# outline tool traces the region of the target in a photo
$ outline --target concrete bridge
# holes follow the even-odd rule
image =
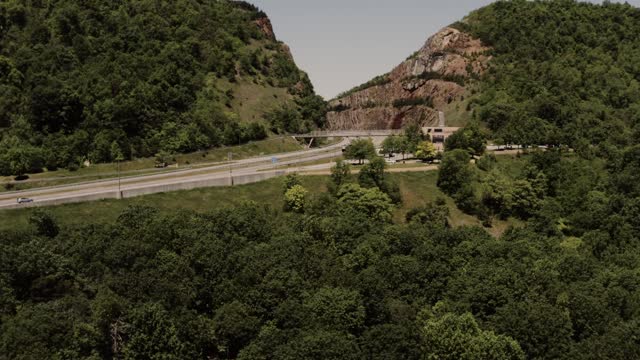
[[[346,130],[324,131],[314,131],[309,133],[303,134],[297,134],[291,135],[295,138],[305,139],[320,138],[345,137],[386,137],[394,135],[403,135],[403,130],[399,129],[397,130]]]

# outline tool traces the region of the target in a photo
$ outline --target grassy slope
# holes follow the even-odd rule
[[[231,90],[233,98],[230,102],[231,108],[225,107],[226,110],[235,113],[239,118],[241,122],[259,122],[264,121],[264,114],[268,111],[291,101],[295,98],[289,93],[287,88],[279,87],[269,84],[269,80],[263,74],[257,73],[252,76],[248,76],[238,77],[236,81],[232,83],[223,78],[221,79],[216,77],[209,79],[210,83],[209,85],[224,92]],[[269,56],[275,56],[277,51],[269,49],[269,42],[264,40],[257,41],[253,40],[247,47],[247,51],[262,50]]]
[[[233,100],[231,100],[231,109],[226,109],[238,115],[241,122],[260,122],[264,121],[264,113],[294,99],[285,88],[274,87],[262,82],[257,83],[251,80],[242,79],[233,84],[223,79],[217,81],[217,87],[223,91],[232,90],[233,96]]]
[[[445,114],[446,120],[446,126],[451,127],[464,127],[471,121],[472,117],[472,113],[467,110],[468,105],[471,100],[471,94],[466,94],[464,100],[460,101],[460,100],[453,101],[452,103],[446,105],[442,110]]]
[[[88,223],[105,223],[114,221],[122,210],[131,205],[144,205],[156,207],[162,212],[170,212],[179,209],[187,209],[202,212],[221,207],[233,206],[249,200],[264,204],[269,204],[276,210],[282,209],[282,179],[272,179],[265,182],[229,188],[211,188],[160,194],[122,200],[109,200],[87,203],[63,205],[47,209],[64,225],[74,225]],[[394,220],[402,223],[408,210],[445,196],[436,186],[437,171],[430,172],[404,173],[395,173],[390,175],[399,182],[404,201],[403,205],[395,211]],[[8,230],[14,228],[27,226],[28,215],[34,210],[25,209],[0,212],[0,230]],[[447,198],[451,213],[451,221],[453,226],[481,225],[477,219],[463,213],[455,207],[452,199]],[[306,176],[302,178],[304,186],[312,193],[326,192],[327,176]],[[495,235],[499,235],[510,225],[517,225],[518,221],[512,220],[505,222],[496,220],[490,232]]]

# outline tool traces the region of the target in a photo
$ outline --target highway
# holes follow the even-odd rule
[[[10,209],[39,206],[45,206],[112,198],[131,197],[155,193],[215,186],[225,186],[249,183],[265,180],[289,172],[295,172],[313,174],[327,174],[332,165],[330,162],[312,165],[307,164],[341,156],[343,147],[350,143],[350,138],[346,138],[340,142],[326,147],[274,155],[270,155],[223,163],[219,163],[204,167],[178,170],[163,173],[116,178],[26,190],[0,193],[0,209]],[[521,147],[488,146],[488,150],[503,154],[520,151]],[[392,169],[399,171],[419,171],[434,170],[436,166],[409,169]],[[28,198],[34,201],[30,203],[17,204],[17,198]],[[276,163],[271,162],[274,158],[278,159]]]
[[[68,203],[93,200],[103,198],[115,198],[127,193],[135,193],[146,194],[160,191],[165,187],[169,189],[185,184],[194,183],[193,188],[202,187],[197,184],[215,183],[219,179],[220,186],[231,185],[231,179],[254,176],[280,175],[284,166],[288,167],[285,172],[323,171],[331,167],[331,163],[305,166],[301,164],[334,158],[342,155],[342,148],[350,143],[350,139],[345,139],[339,143],[322,148],[292,152],[283,154],[263,156],[213,165],[195,169],[187,169],[158,174],[129,177],[119,179],[112,179],[33,189],[21,191],[0,193],[0,209],[7,209]],[[33,203],[17,204],[16,199],[20,197],[33,199]],[[273,157],[278,159],[275,165],[272,161]],[[276,166],[281,170],[276,175]]]

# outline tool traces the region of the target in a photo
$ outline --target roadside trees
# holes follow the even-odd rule
[[[429,141],[424,141],[419,143],[416,149],[415,156],[419,159],[423,161],[433,161],[437,155],[437,151],[434,144]]]
[[[372,157],[376,155],[375,148],[373,142],[369,139],[357,139],[350,144],[347,148],[345,154],[345,158],[351,159],[358,160],[361,165],[364,160]]]
[[[44,163],[44,159],[42,151],[38,148],[26,145],[28,146],[20,146],[11,148],[4,154],[2,163],[5,163],[2,167],[4,171],[8,171],[10,172],[3,175],[15,175],[16,177],[20,177],[30,172],[34,172],[42,170]]]
[[[468,126],[457,131],[446,139],[445,146],[446,151],[450,151],[458,149],[461,149],[475,155],[482,155],[486,148],[485,141],[486,143],[486,137],[478,126],[474,124]]]
[[[386,138],[385,139],[382,143],[382,152],[384,155],[388,155],[390,158],[394,154],[399,152],[401,146],[402,138],[400,137],[395,136],[391,136]]]
[[[170,164],[170,163],[175,162],[175,157],[172,153],[165,151],[161,151],[155,155],[155,158],[156,166],[160,166],[165,167]]]
[[[404,135],[406,142],[406,151],[409,153],[415,153],[419,144],[426,139],[422,131],[422,130],[418,124],[410,124],[405,128]]]

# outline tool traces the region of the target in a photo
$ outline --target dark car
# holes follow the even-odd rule
[[[33,199],[27,198],[18,198],[17,201],[18,204],[26,203],[30,203],[33,202]]]

